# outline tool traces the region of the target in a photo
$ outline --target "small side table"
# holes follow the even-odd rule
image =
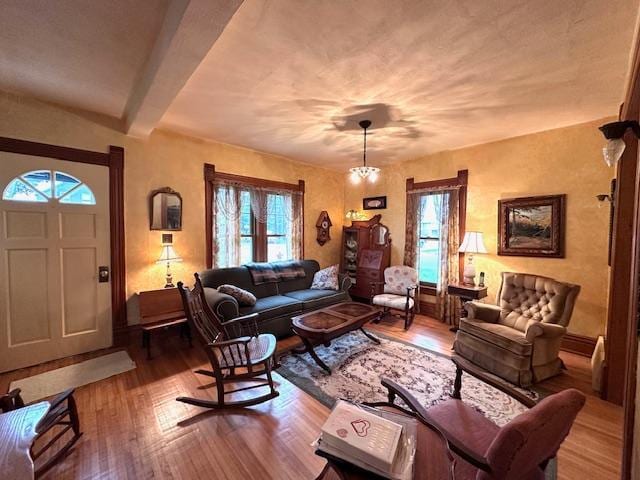
[[[447,294],[450,295],[459,297],[462,303],[481,299],[487,296],[487,286],[473,286],[460,283],[455,284],[449,284],[447,287]],[[466,311],[463,309],[460,316],[466,317]],[[458,330],[458,326],[455,326],[450,330],[454,332]]]
[[[163,289],[139,292],[140,321],[142,332],[142,344],[147,350],[147,359],[151,359],[151,333],[157,330],[164,329],[174,326],[180,326],[180,336],[188,339],[190,347],[192,344],[191,335],[186,317],[183,308],[182,300],[177,288],[167,288]]]

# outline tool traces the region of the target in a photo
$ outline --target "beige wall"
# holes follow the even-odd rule
[[[476,256],[477,269],[486,271],[491,296],[495,294],[501,270],[511,270],[537,273],[577,283],[583,287],[570,328],[572,332],[596,337],[604,331],[608,282],[607,253],[608,208],[598,208],[594,195],[608,192],[612,170],[606,168],[600,154],[603,141],[596,127],[604,121],[599,121],[429,156],[383,169],[380,181],[374,186],[351,186],[343,174],[294,162],[284,158],[227,145],[159,131],[144,141],[123,135],[112,120],[87,113],[65,109],[20,97],[0,94],[0,135],[105,152],[109,144],[124,146],[125,150],[125,212],[128,297],[138,291],[163,286],[163,266],[154,264],[159,251],[160,233],[148,231],[147,196],[152,189],[169,186],[182,193],[184,200],[184,229],[174,235],[175,247],[185,261],[174,266],[174,279],[185,279],[205,264],[202,164],[206,162],[216,164],[216,170],[294,183],[300,178],[306,181],[305,210],[305,257],[318,259],[323,266],[338,262],[344,212],[351,208],[360,209],[363,196],[387,195],[389,208],[379,212],[390,229],[393,241],[392,263],[400,263],[403,257],[405,213],[405,182],[408,177],[423,181],[455,176],[459,169],[469,169],[467,228],[484,232],[489,254]],[[497,200],[505,197],[567,193],[566,259],[548,259],[496,256]],[[334,224],[331,241],[321,248],[315,241],[315,220],[322,209],[328,210]]]
[[[580,284],[582,288],[569,330],[574,333],[595,337],[603,333],[606,320],[608,281],[607,259],[609,210],[607,205],[599,208],[594,195],[609,192],[613,170],[606,167],[602,159],[603,138],[597,128],[604,120],[574,126],[428,156],[383,169],[378,184],[353,187],[346,181],[345,208],[362,209],[362,196],[388,195],[388,209],[372,212],[383,214],[382,221],[389,226],[392,239],[392,263],[402,263],[404,248],[406,178],[414,177],[416,182],[455,177],[458,170],[469,169],[469,177],[466,229],[483,231],[488,254],[476,256],[477,272],[486,271],[490,297],[494,298],[501,271],[530,272]],[[567,193],[566,259],[497,256],[497,199],[561,193]]]
[[[110,144],[125,147],[125,211],[127,290],[127,298],[142,290],[161,288],[164,284],[164,266],[154,264],[160,252],[160,232],[149,231],[148,208],[148,193],[155,189],[168,186],[180,192],[183,197],[183,230],[174,234],[174,247],[185,261],[173,266],[174,281],[182,279],[190,281],[193,272],[203,268],[205,260],[204,199],[203,163],[213,163],[218,171],[293,183],[302,178],[306,182],[305,205],[305,257],[317,259],[323,267],[336,262],[339,258],[341,218],[344,214],[344,176],[336,172],[291,161],[285,158],[219,143],[204,141],[163,131],[155,131],[146,141],[123,135],[111,120],[83,112],[64,109],[28,99],[2,94],[0,98],[0,135],[28,140],[106,152]],[[315,222],[321,210],[327,210],[334,224],[331,232],[332,240],[321,247],[317,244]],[[137,321],[137,309],[134,302],[129,302],[130,323]]]

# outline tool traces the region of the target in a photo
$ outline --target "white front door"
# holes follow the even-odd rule
[[[112,345],[112,326],[110,281],[99,281],[99,268],[110,266],[109,203],[109,171],[107,167],[24,155],[0,152],[0,310],[0,373],[71,355],[108,347]]]

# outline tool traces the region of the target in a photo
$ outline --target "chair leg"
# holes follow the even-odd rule
[[[77,405],[73,395],[72,395],[67,398],[69,414],[71,425],[75,435],[77,436],[81,435],[80,426],[79,416],[78,414]]]
[[[267,377],[271,393],[271,394],[275,394],[277,393],[275,389],[272,377],[271,370],[271,359],[267,359],[264,363],[265,372]]]
[[[216,386],[217,392],[218,402],[217,402],[220,407],[223,407],[225,403],[225,398],[224,379],[222,375],[220,374],[216,374]]]
[[[452,398],[460,400],[461,398],[461,391],[462,375],[463,371],[460,367],[456,365],[456,374],[454,382],[454,392],[453,390]]]

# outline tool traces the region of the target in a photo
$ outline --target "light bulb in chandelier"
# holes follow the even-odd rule
[[[357,185],[361,183],[362,178],[358,173],[353,171],[355,169],[350,169],[350,180],[352,184]]]

